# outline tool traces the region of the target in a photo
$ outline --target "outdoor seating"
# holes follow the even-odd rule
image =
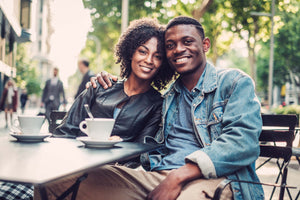
[[[258,184],[272,186],[274,187],[271,194],[270,199],[272,199],[276,188],[279,187],[280,189],[279,196],[279,200],[283,200],[284,194],[286,190],[291,200],[292,198],[289,189],[291,188],[295,189],[295,187],[287,186],[288,165],[292,155],[296,152],[297,149],[291,147],[294,139],[295,133],[295,128],[297,121],[296,115],[262,115],[263,127],[268,127],[262,130],[259,140],[260,142],[260,157],[264,157],[269,158],[256,168],[256,169],[260,168],[272,159],[276,159],[276,163],[278,167],[279,171],[275,183],[262,183],[252,182],[240,180],[232,180],[226,179],[220,183],[214,195],[213,200],[219,199],[222,192],[225,187],[232,182],[240,182],[252,184]],[[280,185],[279,183],[278,185],[280,177],[281,179]],[[298,198],[299,192],[296,198]]]
[[[64,117],[66,115],[66,111],[63,111],[53,110],[50,115],[50,119],[49,130],[50,133],[54,133],[54,131],[56,128],[61,122],[61,121]]]

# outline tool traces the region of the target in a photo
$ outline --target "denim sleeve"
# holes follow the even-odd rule
[[[215,138],[211,143],[200,150],[189,155],[185,160],[197,163],[205,178],[226,176],[232,174],[240,169],[250,165],[259,157],[259,137],[262,127],[262,123],[260,109],[260,104],[256,96],[253,82],[251,78],[245,75],[242,75],[230,88],[231,94],[228,98],[224,110],[218,137]]]

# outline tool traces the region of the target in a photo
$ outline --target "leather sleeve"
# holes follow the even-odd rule
[[[87,105],[91,106],[95,95],[96,90],[100,88],[99,87],[95,89],[91,87],[83,92],[81,94],[75,101],[69,111],[64,118],[62,122],[57,128],[55,131],[55,137],[62,137],[75,138],[79,136],[86,136],[86,134],[82,133],[79,128],[79,125],[81,121],[86,120],[84,119],[89,117],[84,109],[84,104],[89,104]]]

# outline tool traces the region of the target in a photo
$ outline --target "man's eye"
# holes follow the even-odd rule
[[[166,44],[166,49],[172,49],[174,46],[174,44]]]
[[[186,40],[185,39],[184,44],[188,45],[192,43],[192,40]]]

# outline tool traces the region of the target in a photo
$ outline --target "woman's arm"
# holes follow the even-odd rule
[[[82,92],[75,101],[61,123],[57,128],[55,132],[54,136],[58,137],[62,137],[75,138],[79,136],[86,136],[86,134],[82,133],[79,128],[79,125],[81,121],[86,120],[84,119],[89,117],[88,116],[85,110],[83,105],[86,104],[91,105],[95,96],[95,91],[98,90],[91,87]]]

